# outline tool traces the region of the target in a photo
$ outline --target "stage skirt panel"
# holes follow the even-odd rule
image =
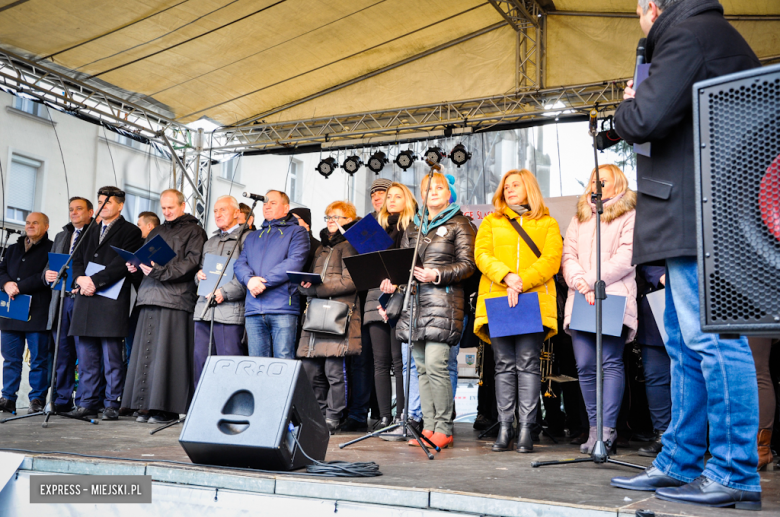
[[[140,312],[122,399],[122,406],[140,410],[157,410],[183,414],[187,412],[193,394],[192,375],[192,361],[194,345],[194,333],[193,314],[189,312],[155,306],[142,306]]]

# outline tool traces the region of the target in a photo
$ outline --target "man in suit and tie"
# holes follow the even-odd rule
[[[125,374],[125,365],[122,355],[124,338],[127,334],[130,309],[130,289],[134,279],[125,266],[125,260],[113,250],[111,246],[134,252],[143,244],[141,230],[134,224],[125,220],[121,215],[126,194],[116,186],[102,187],[98,192],[98,205],[103,207],[99,214],[100,222],[92,227],[83,237],[84,241],[74,257],[73,270],[77,293],[69,335],[75,336],[80,375],[77,396],[80,405],[68,415],[82,418],[96,416],[99,409],[104,407],[102,420],[117,420]],[[116,300],[101,294],[118,282],[123,282]],[[101,375],[106,381],[104,400],[100,400]],[[103,268],[86,274],[90,263]]]
[[[73,409],[72,395],[75,387],[75,370],[77,357],[75,339],[68,335],[72,318],[75,295],[71,291],[71,286],[75,285],[73,276],[68,274],[68,283],[63,301],[61,324],[62,328],[59,334],[59,348],[57,358],[55,392],[52,396],[55,412],[67,412]],[[69,215],[70,221],[55,237],[51,253],[68,254],[72,253],[93,216],[93,203],[87,199],[80,197],[72,197],[69,201]],[[59,302],[60,298],[56,292],[52,297],[49,312],[47,329],[52,331],[52,338],[57,339],[57,327]],[[50,269],[47,264],[45,279],[49,285],[56,281],[58,271]]]

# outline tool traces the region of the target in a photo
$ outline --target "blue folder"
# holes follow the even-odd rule
[[[125,276],[122,279],[107,287],[100,290],[96,290],[95,294],[111,299],[116,300],[118,297],[125,280]],[[91,262],[89,262],[85,271],[86,276],[91,276],[105,269],[105,266]]]
[[[511,336],[541,332],[545,329],[542,324],[538,293],[522,293],[518,297],[518,304],[510,309],[507,296],[485,299],[490,338]]]
[[[49,252],[48,255],[49,261],[49,265],[48,269],[58,272],[69,258],[68,254],[55,253]],[[61,290],[61,289],[64,284],[65,280],[64,278],[52,289],[57,291]]]
[[[234,278],[233,264],[235,262],[231,260],[223,275],[222,272],[229,257],[207,253],[204,258],[202,271],[207,275],[207,279],[200,281],[197,293],[200,296],[208,296],[214,289],[215,286],[222,273],[222,277],[219,282],[219,287],[222,287]]]
[[[317,285],[322,283],[322,278],[320,274],[310,273],[304,272],[286,271],[288,277],[293,284],[297,286],[304,282],[309,282],[313,285]]]
[[[163,266],[175,257],[176,253],[172,250],[161,236],[157,235],[146,243],[138,250],[134,253],[112,246],[111,247],[118,254],[137,268],[141,263],[151,267],[151,261],[158,265]]]
[[[343,234],[346,238],[359,254],[368,253],[387,250],[393,244],[393,240],[381,226],[374,217],[364,217]]]
[[[32,296],[19,294],[12,301],[6,292],[0,292],[0,317],[22,321],[29,321],[30,317],[29,313],[31,304]]]
[[[626,297],[617,295],[608,294],[606,299],[602,303],[602,334],[617,337],[621,336],[626,305]],[[596,310],[595,305],[590,305],[585,298],[585,296],[579,292],[575,292],[575,296],[570,324],[570,329],[580,331],[596,333]]]

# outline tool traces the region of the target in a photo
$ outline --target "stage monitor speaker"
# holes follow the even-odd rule
[[[694,84],[694,102],[695,146],[699,278],[702,327],[704,331],[730,335],[757,335],[780,336],[780,64],[733,74]]]
[[[272,470],[292,470],[310,464],[292,438],[293,433],[309,457],[319,461],[324,460],[329,438],[326,423],[300,361],[269,358],[234,356],[212,356],[206,362],[179,439],[180,444],[194,463]]]

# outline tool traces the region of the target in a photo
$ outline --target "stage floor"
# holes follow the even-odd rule
[[[144,464],[196,472],[205,475],[275,479],[278,487],[281,480],[297,480],[314,489],[315,495],[300,495],[330,499],[343,499],[361,502],[360,488],[381,487],[395,490],[381,492],[391,499],[379,503],[404,506],[426,493],[431,509],[435,500],[446,501],[434,507],[470,513],[520,515],[517,504],[558,506],[563,515],[580,513],[575,510],[632,514],[639,509],[654,511],[656,515],[677,515],[714,517],[739,514],[736,510],[712,509],[661,502],[648,493],[627,491],[609,486],[610,477],[634,474],[636,470],[612,464],[596,465],[587,463],[569,466],[532,468],[530,462],[579,457],[578,447],[561,438],[558,446],[544,435],[532,454],[519,454],[515,452],[494,453],[489,449],[493,439],[478,440],[470,424],[455,424],[455,447],[439,453],[429,461],[418,447],[411,447],[402,442],[387,442],[377,438],[371,438],[342,450],[337,445],[358,437],[361,433],[341,434],[331,437],[326,460],[376,461],[384,475],[376,478],[315,478],[285,474],[273,475],[206,467],[165,464],[160,459],[191,463],[178,442],[180,425],[150,436],[151,425],[136,423],[132,417],[93,425],[53,416],[47,429],[41,427],[43,416],[0,424],[1,447],[28,450],[36,465],[59,465],[60,472],[85,472],[77,465],[85,463],[122,466],[128,464],[118,458],[142,459]],[[780,516],[780,471],[761,473],[764,512]],[[642,444],[633,442],[631,449],[619,450],[615,459],[648,466],[650,459],[637,456],[636,451]],[[97,460],[57,454],[52,451],[102,456],[110,459]],[[377,502],[376,490],[371,492],[362,502]],[[338,483],[342,487],[328,486],[321,483]]]

